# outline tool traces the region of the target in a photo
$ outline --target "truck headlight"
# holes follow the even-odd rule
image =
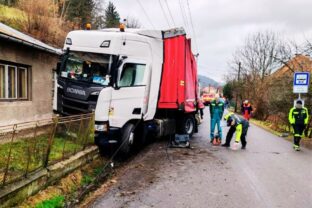
[[[63,89],[63,86],[59,84],[57,84],[57,87],[61,89]]]
[[[91,95],[99,95],[101,93],[98,91],[94,91],[96,92],[92,92]]]
[[[102,132],[108,132],[109,126],[108,122],[96,122],[95,125],[95,131]]]

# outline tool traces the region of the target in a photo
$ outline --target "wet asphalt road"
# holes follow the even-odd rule
[[[140,154],[129,164],[129,168],[118,176],[117,183],[107,192],[97,199],[91,207],[124,208],[143,208],[147,207],[172,208],[249,208],[312,208],[312,151],[304,148],[299,152],[293,152],[291,143],[251,124],[247,137],[247,150],[235,150],[222,147],[212,147],[208,141],[209,133],[209,119],[208,114],[200,127],[200,132],[194,135],[192,142],[193,149],[169,149],[166,155],[166,142],[159,142],[152,145]],[[224,136],[228,128],[223,128]]]

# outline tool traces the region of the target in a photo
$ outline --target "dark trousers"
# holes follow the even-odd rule
[[[305,126],[304,125],[300,125],[296,124],[298,125],[293,125],[294,133],[294,144],[298,146],[300,146],[300,141],[303,134],[303,132],[305,128]]]
[[[234,133],[235,133],[236,129],[234,126],[231,126],[227,134],[226,139],[225,145],[228,145],[229,146]],[[245,147],[247,144],[246,137],[248,129],[248,125],[244,125],[243,128],[242,134],[240,140],[241,138],[242,147]]]

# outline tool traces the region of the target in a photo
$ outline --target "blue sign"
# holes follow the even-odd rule
[[[308,93],[308,89],[310,82],[310,73],[308,72],[296,72],[294,75],[294,85],[293,92],[296,93]]]

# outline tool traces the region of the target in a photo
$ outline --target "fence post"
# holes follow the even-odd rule
[[[14,138],[16,132],[17,126],[17,124],[14,124],[13,127],[12,137],[11,139],[9,152],[6,166],[3,178],[2,184],[5,185],[6,180],[9,168],[11,156],[13,144]]]
[[[93,132],[94,118],[94,113],[93,111],[90,115],[89,123],[88,124],[88,128],[85,134],[85,136],[83,144],[83,149],[85,149],[87,145],[88,141],[89,138],[91,133],[93,133],[92,130]]]
[[[58,122],[58,117],[54,117],[56,118],[53,118],[53,122],[54,126],[53,127],[48,141],[48,145],[46,153],[46,156],[44,162],[44,167],[47,167],[48,165],[49,160],[49,156],[51,151],[52,146],[54,137],[56,130]]]
[[[71,131],[70,133],[70,131],[72,123],[72,118],[70,118],[68,130],[68,134],[66,131],[66,135],[64,139],[64,143],[62,153],[62,160],[64,160],[65,156],[64,158],[65,152],[66,141],[69,140],[70,136]],[[64,122],[65,127],[66,127],[66,123]]]
[[[29,165],[31,160],[31,147],[30,149],[31,142],[29,138],[28,141],[28,151],[27,164],[26,168],[25,177],[27,177],[29,169]],[[33,147],[35,150],[36,146],[36,142],[37,132],[38,122],[36,122],[34,129],[34,137],[33,135],[34,147]]]
[[[77,152],[77,148],[80,137],[83,124],[83,113],[82,115],[81,113],[80,118],[81,119],[79,129],[77,135],[76,141],[76,145],[74,149],[74,154],[78,153]]]

